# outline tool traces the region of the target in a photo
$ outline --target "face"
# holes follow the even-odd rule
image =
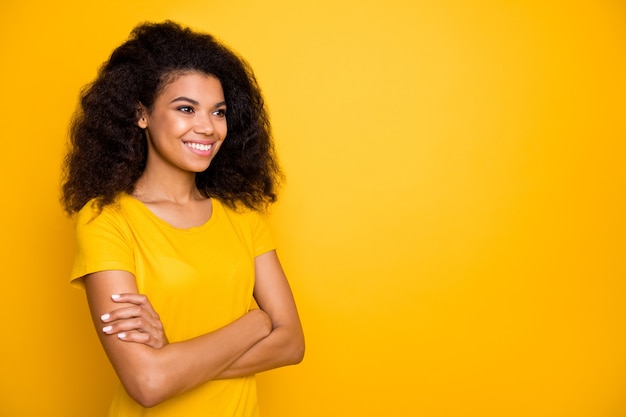
[[[200,73],[192,72],[181,75],[168,85],[156,99],[151,111],[143,110],[137,125],[145,130],[148,142],[148,156],[146,170],[159,170],[195,173],[206,170],[222,144],[227,134],[226,113],[226,105],[220,81],[215,77]]]

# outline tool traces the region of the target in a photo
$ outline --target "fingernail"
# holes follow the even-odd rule
[[[119,333],[118,336],[119,339],[124,339],[126,337],[126,333]]]
[[[107,314],[103,314],[101,317],[101,320],[104,321],[108,320],[110,318],[110,314],[106,313]]]
[[[107,333],[112,330],[112,326],[107,326],[103,328],[102,331],[106,333]]]
[[[112,294],[111,297],[113,300],[116,300],[120,298],[120,295],[118,294]]]

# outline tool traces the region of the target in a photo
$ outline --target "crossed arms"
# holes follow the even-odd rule
[[[218,330],[184,341],[169,344],[158,316],[145,296],[139,294],[134,276],[128,272],[115,270],[94,273],[83,277],[93,321],[102,344],[117,374],[129,395],[144,407],[150,407],[211,380],[246,376],[278,367],[299,363],[304,356],[304,339],[301,325],[292,293],[275,251],[270,251],[255,258],[255,278],[254,297],[260,308],[251,310],[236,320]]]

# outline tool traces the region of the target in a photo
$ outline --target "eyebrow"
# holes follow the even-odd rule
[[[184,96],[180,96],[170,101],[170,104],[181,101],[188,102],[196,106],[200,104],[198,101]],[[216,103],[213,107],[215,108],[220,107],[226,105],[226,101],[224,101]]]

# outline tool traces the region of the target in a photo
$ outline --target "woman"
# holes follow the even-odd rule
[[[293,297],[275,250],[263,210],[275,200],[280,171],[275,159],[267,115],[254,75],[243,60],[212,37],[169,22],[139,25],[100,70],[96,79],[83,93],[71,130],[71,148],[66,158],[62,200],[69,215],[77,214],[77,251],[71,282],[86,289],[90,310],[102,344],[121,382],[110,409],[110,416],[258,416],[254,373],[300,362],[305,351],[302,330]]]

